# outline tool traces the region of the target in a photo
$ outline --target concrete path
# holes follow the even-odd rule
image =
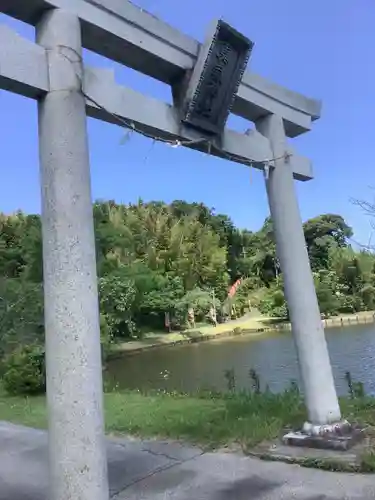
[[[267,500],[328,500],[357,499],[368,500],[375,499],[375,476],[330,473],[281,463],[265,462],[235,454],[225,453],[203,453],[199,449],[186,447],[176,443],[127,439],[108,440],[108,455],[111,498],[118,500]],[[45,432],[0,422],[0,500],[47,500],[47,436]]]

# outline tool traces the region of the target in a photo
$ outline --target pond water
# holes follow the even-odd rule
[[[164,389],[191,392],[200,389],[227,390],[227,381],[225,375],[226,370],[234,369],[237,390],[251,388],[249,370],[254,369],[259,376],[262,388],[268,387],[275,392],[279,392],[288,387],[293,379],[300,384],[296,354],[291,332],[279,332],[257,337],[249,335],[182,346],[162,348],[125,356],[110,362],[106,376],[110,386],[115,384],[124,389]],[[347,384],[345,380],[345,372],[350,371],[353,380],[363,382],[367,393],[375,396],[375,324],[327,329],[326,335],[337,388],[339,395],[347,394]]]

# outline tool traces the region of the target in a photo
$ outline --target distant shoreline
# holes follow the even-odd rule
[[[162,333],[150,335],[143,339],[128,342],[117,345],[109,355],[109,359],[114,359],[127,355],[139,353],[144,351],[166,347],[178,346],[209,341],[243,335],[258,337],[266,333],[271,333],[281,331],[291,331],[291,326],[290,322],[271,323],[273,319],[267,318],[258,318],[254,319],[235,320],[229,323],[220,324],[216,327],[202,327],[202,329],[183,332],[169,333]],[[322,319],[324,328],[345,327],[360,324],[370,324],[375,322],[375,311],[366,311],[355,314],[348,314]]]

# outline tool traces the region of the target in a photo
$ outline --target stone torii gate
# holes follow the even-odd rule
[[[95,251],[86,115],[139,130],[149,136],[180,143],[185,146],[265,170],[265,180],[271,214],[274,223],[277,251],[284,277],[286,294],[304,389],[309,420],[304,433],[309,434],[341,424],[341,416],[305,242],[293,179],[305,181],[313,178],[310,161],[297,155],[288,145],[285,139],[309,131],[312,122],[320,117],[320,103],[272,83],[248,71],[242,76],[233,104],[232,112],[256,124],[256,130],[243,134],[228,129],[222,130],[218,141],[200,140],[197,130],[182,126],[178,104],[185,79],[190,76],[190,86],[207,47],[186,36],[125,0],[0,0],[0,11],[36,27],[36,44],[24,39],[4,25],[0,26],[0,88],[38,100],[44,275],[47,383],[51,500],[83,499],[104,500],[108,498],[108,487],[102,404],[102,379]],[[82,46],[171,85],[175,101],[172,106],[118,85],[111,71],[85,67],[81,59]]]

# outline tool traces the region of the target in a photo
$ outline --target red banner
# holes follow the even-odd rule
[[[228,297],[232,298],[235,294],[238,287],[241,283],[242,279],[240,278],[231,286],[228,293]]]

